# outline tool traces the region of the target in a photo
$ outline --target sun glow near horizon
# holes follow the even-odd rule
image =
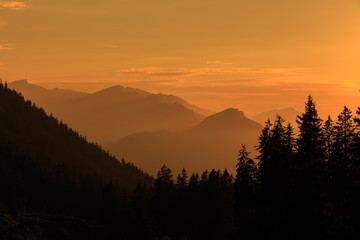
[[[322,115],[329,113],[335,115],[344,104],[355,110],[360,103],[360,46],[360,3],[356,0],[337,1],[333,0],[295,1],[276,0],[270,2],[266,0],[221,1],[217,0],[179,1],[111,0],[106,2],[73,0],[36,1],[32,0],[15,1],[1,0],[0,5],[0,76],[9,81],[27,78],[31,82],[42,82],[50,86],[60,86],[62,82],[98,82],[104,85],[109,82],[156,92],[170,93],[184,98],[190,102],[215,111],[230,107],[237,107],[251,115],[268,109],[292,106],[300,111],[307,95],[313,94]]]

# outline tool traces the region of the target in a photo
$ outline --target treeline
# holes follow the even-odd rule
[[[170,169],[164,166],[159,171],[154,186],[149,188],[138,186],[128,203],[126,208],[129,215],[127,225],[117,223],[125,211],[113,203],[114,209],[108,209],[108,213],[112,220],[110,225],[114,236],[125,236],[125,239],[151,239],[155,237],[163,237],[163,239],[259,239],[273,237],[277,239],[358,239],[360,235],[360,131],[359,110],[356,118],[346,106],[335,121],[330,118],[324,121],[319,118],[313,98],[309,97],[305,106],[305,111],[297,120],[299,132],[296,137],[292,125],[284,125],[284,120],[279,115],[274,122],[267,121],[259,138],[258,155],[255,160],[250,158],[245,146],[241,147],[236,167],[236,175],[232,176],[228,171],[206,171],[201,174],[194,173],[189,177],[185,169],[175,179]],[[109,199],[117,199],[114,193]],[[131,230],[126,233],[123,226]]]

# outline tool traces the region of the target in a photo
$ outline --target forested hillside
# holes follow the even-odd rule
[[[0,204],[5,210],[67,214],[72,216],[89,217],[98,217],[101,213],[102,203],[102,192],[104,185],[111,182],[118,188],[131,190],[139,184],[152,184],[152,178],[130,163],[126,163],[123,159],[121,163],[95,143],[88,143],[86,139],[52,116],[47,116],[43,109],[37,107],[14,91],[9,89],[1,83],[0,88],[0,187],[1,191],[0,198]]]

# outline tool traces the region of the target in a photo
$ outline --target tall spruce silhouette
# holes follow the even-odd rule
[[[298,117],[297,121],[300,133],[297,141],[298,153],[298,157],[302,160],[305,165],[304,167],[308,168],[310,171],[314,171],[318,164],[316,163],[323,161],[325,158],[325,154],[324,141],[322,129],[322,121],[318,115],[315,102],[311,96],[308,96],[308,100],[305,104],[305,113]]]
[[[333,145],[334,141],[335,133],[334,123],[330,115],[329,115],[326,121],[324,122],[323,127],[323,133],[325,144],[326,160],[330,162],[331,162],[333,153],[334,153],[334,148],[333,150],[334,144]]]
[[[309,231],[313,231],[316,237],[320,230],[315,227],[315,222],[321,221],[320,218],[320,200],[321,192],[323,191],[324,163],[326,159],[326,147],[322,127],[322,120],[318,115],[316,104],[311,96],[308,96],[307,102],[305,104],[305,111],[297,120],[299,131],[299,135],[297,141],[297,167],[295,172],[296,180],[296,190],[297,194],[296,199],[294,204],[300,205],[296,214],[298,218],[297,224]]]
[[[335,131],[334,152],[334,161],[336,161],[338,166],[340,166],[345,169],[349,167],[350,163],[351,153],[351,148],[354,141],[355,133],[355,127],[353,118],[351,110],[350,111],[345,105],[343,111],[338,116],[335,127]]]
[[[253,222],[249,221],[251,214],[251,206],[254,199],[255,187],[255,172],[256,174],[255,164],[252,158],[249,157],[250,153],[247,150],[245,145],[243,145],[239,151],[239,155],[237,160],[236,169],[236,175],[234,184],[235,210],[235,224],[237,231],[237,235],[241,235],[246,239],[250,238],[253,234]]]

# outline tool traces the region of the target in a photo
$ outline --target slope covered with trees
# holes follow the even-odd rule
[[[111,182],[118,188],[131,190],[138,184],[152,184],[152,178],[133,165],[124,161],[120,162],[95,143],[90,143],[84,138],[54,117],[46,115],[43,109],[37,107],[29,101],[24,101],[23,97],[13,90],[8,89],[6,85],[0,84],[0,207],[5,210],[20,212],[33,212],[56,213],[74,216],[94,218],[100,216],[102,209],[102,190],[105,185]]]

